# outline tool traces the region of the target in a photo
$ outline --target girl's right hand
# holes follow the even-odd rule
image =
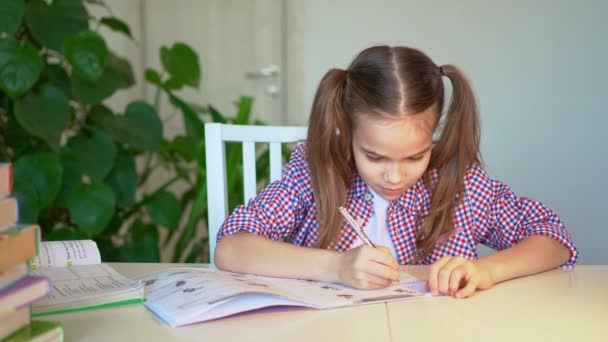
[[[340,253],[339,252],[338,273],[339,282],[345,285],[360,289],[377,289],[389,286],[399,280],[399,265],[387,247],[381,246],[372,247],[367,245],[363,245],[356,248]]]

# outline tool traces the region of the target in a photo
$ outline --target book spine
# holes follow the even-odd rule
[[[39,250],[40,240],[40,230],[39,226],[34,224],[26,225],[23,224],[10,227],[4,231],[0,230],[0,270],[5,270],[21,263],[24,263],[34,258],[37,254]]]
[[[14,303],[13,307],[4,308],[0,309],[5,313],[8,311],[15,311],[30,306],[35,303],[47,298],[51,291],[51,286],[50,281],[47,277],[34,275],[31,275],[21,280],[12,286],[0,292],[0,303],[3,299],[10,303],[10,298],[13,298],[17,296],[22,292],[28,292],[28,296],[23,298],[25,299],[18,303]],[[44,286],[40,285],[44,284]]]
[[[18,222],[19,214],[19,207],[18,202],[16,198],[12,196],[9,196],[4,198],[0,199],[0,232],[4,231],[14,225]]]
[[[0,198],[8,197],[9,195],[13,193],[13,181],[14,183],[13,174],[13,165],[9,163],[0,163]]]
[[[10,267],[5,270],[0,270],[0,291],[1,291],[15,284],[20,280],[24,278],[29,274],[31,270],[29,260],[27,262]]]
[[[8,189],[9,193],[13,193],[14,179],[14,173],[13,166],[11,163],[8,167]]]

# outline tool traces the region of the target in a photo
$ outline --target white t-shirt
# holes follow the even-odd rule
[[[363,227],[364,232],[375,245],[380,245],[388,247],[395,258],[397,258],[396,250],[388,229],[387,222],[387,217],[389,202],[374,192],[371,187],[368,187],[369,191],[372,195],[372,199],[374,204],[374,212],[367,225]],[[352,245],[353,248],[362,245],[363,241],[357,236]]]

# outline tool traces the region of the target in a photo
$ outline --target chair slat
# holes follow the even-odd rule
[[[281,154],[281,143],[277,142],[273,142],[269,144],[270,154],[270,182],[275,181],[281,178],[282,161]]]
[[[305,134],[306,130],[304,127],[290,126],[258,126],[236,125],[225,125],[224,128],[229,127],[228,129],[222,129],[222,141],[232,141],[236,142],[249,141],[266,143],[275,142],[281,142],[281,143],[298,141],[306,138]]]
[[[225,162],[225,145],[221,138],[222,125],[206,125],[205,130],[206,169],[207,179],[208,226],[210,259],[213,264],[216,242],[216,237],[220,227],[227,215],[228,202],[227,191],[227,176]]]
[[[251,198],[255,197],[256,193],[256,166],[255,147],[255,143],[246,141],[247,142],[243,142],[243,159],[244,193],[244,203],[247,203]]]

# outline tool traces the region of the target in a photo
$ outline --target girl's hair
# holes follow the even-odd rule
[[[351,143],[353,127],[358,115],[368,115],[379,118],[398,118],[423,112],[436,103],[435,129],[440,131],[432,149],[430,163],[424,175],[425,186],[431,191],[431,207],[416,238],[416,244],[420,253],[416,263],[430,254],[439,236],[451,230],[453,222],[452,213],[463,193],[465,173],[472,163],[481,163],[479,152],[479,125],[478,112],[471,86],[462,72],[452,65],[437,66],[427,55],[416,49],[405,47],[376,46],[364,50],[357,56],[346,70],[330,69],[323,78],[317,90],[310,115],[306,149],[307,162],[310,169],[314,198],[319,220],[319,231],[317,247],[328,248],[338,237],[342,222],[337,208],[346,201],[347,192],[356,173]],[[452,97],[447,111],[444,115],[444,88],[442,76],[448,77],[452,85]],[[436,181],[430,178],[432,169],[437,169],[439,177]]]

